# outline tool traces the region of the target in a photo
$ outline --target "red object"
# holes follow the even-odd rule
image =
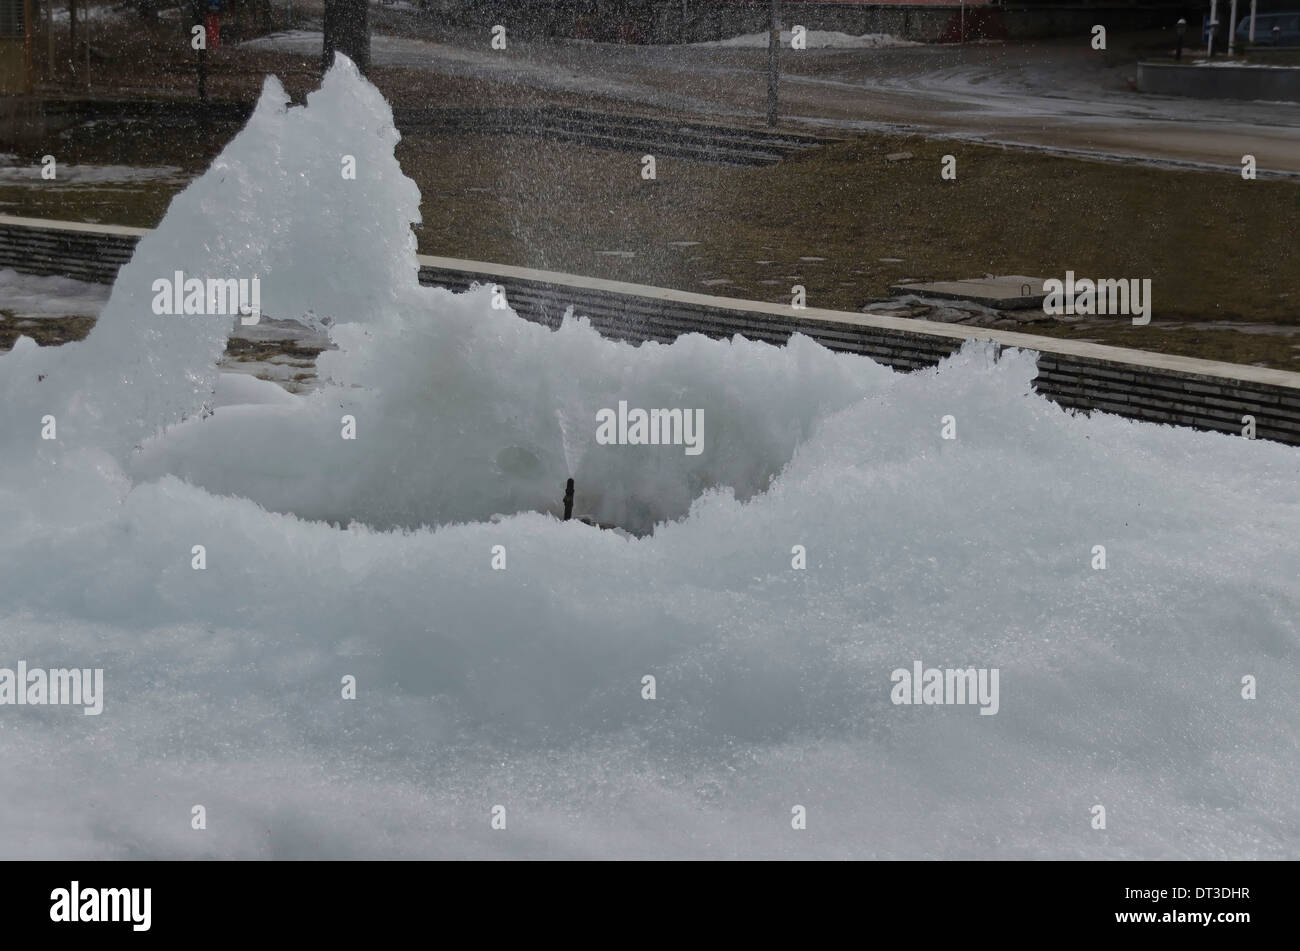
[[[207,47],[210,51],[220,48],[219,27],[220,16],[216,13],[207,13],[205,21],[205,27]]]

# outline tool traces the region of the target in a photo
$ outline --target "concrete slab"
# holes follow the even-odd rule
[[[1206,99],[1245,100],[1259,102],[1300,102],[1300,66],[1233,63],[1225,60],[1211,63],[1139,62],[1137,68],[1137,87],[1139,92]]]
[[[1043,289],[1044,279],[1021,275],[1005,275],[997,277],[939,282],[904,282],[890,287],[891,294],[899,295],[912,294],[943,299],[974,301],[991,308],[1004,309],[1026,309],[1041,306],[1046,295]]]

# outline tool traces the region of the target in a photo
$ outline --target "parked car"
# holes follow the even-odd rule
[[[1257,23],[1255,30],[1255,44],[1260,45],[1300,46],[1300,11],[1290,11],[1256,15]],[[1250,17],[1246,16],[1238,23],[1237,38],[1238,43],[1248,42],[1250,35]],[[1275,33],[1275,27],[1281,28]]]

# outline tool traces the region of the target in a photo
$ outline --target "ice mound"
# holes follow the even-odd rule
[[[321,355],[320,373],[349,384],[331,386],[275,410],[221,407],[211,419],[196,419],[147,444],[130,465],[138,479],[173,473],[214,492],[251,498],[269,509],[342,524],[355,520],[380,528],[444,524],[530,510],[558,512],[565,479],[577,477],[578,510],[643,533],[662,521],[685,515],[693,499],[707,489],[727,485],[745,499],[765,488],[825,413],[848,405],[885,383],[889,372],[877,365],[832,354],[801,337],[784,350],[691,336],[670,347],[651,344],[639,348],[601,338],[582,320],[570,320],[557,333],[490,306],[489,288],[457,296],[440,289],[413,289],[421,310],[398,332],[384,336],[342,324],[331,329],[342,350]],[[703,452],[690,456],[684,447],[597,445],[597,413],[622,401],[633,407],[703,409]],[[344,415],[356,420],[356,440],[342,439]]]
[[[1034,355],[969,346],[935,370],[903,374],[796,339],[787,347],[686,338],[670,346],[609,344],[578,319],[553,333],[492,309],[489,292],[420,291],[407,253],[415,193],[391,161],[392,127],[379,96],[344,63],[303,109],[287,108],[273,83],[248,129],[183,197],[113,289],[113,317],[80,346],[43,350],[22,339],[0,362],[0,665],[103,667],[106,698],[100,717],[61,707],[0,707],[0,857],[883,857],[1293,858],[1300,854],[1300,637],[1300,453],[1290,447],[1065,412],[1033,393]],[[210,369],[228,324],[150,314],[149,273],[214,253],[234,267],[263,267],[267,312],[333,318],[328,393],[286,398],[252,382],[217,383]],[[614,396],[641,404],[703,407],[706,451],[593,445],[589,412]],[[1000,711],[891,703],[891,671],[913,665],[1000,669]],[[572,467],[631,518],[682,517],[635,541],[528,510]],[[341,153],[359,158],[355,193],[326,182]],[[357,440],[339,439],[340,414],[356,414]],[[521,514],[490,522],[474,515],[510,505]],[[40,440],[43,416],[58,417],[58,439]],[[1258,700],[1240,696],[1245,675],[1258,678]],[[1107,830],[1091,828],[1093,805],[1106,806]],[[207,829],[191,829],[193,805],[206,806]],[[507,829],[491,829],[492,806],[506,807]],[[807,830],[791,828],[793,806],[807,808]],[[356,677],[357,700],[341,699],[343,677]],[[1092,569],[1094,545],[1107,547],[1107,569]]]
[[[83,349],[97,367],[121,366],[117,413],[138,418],[119,454],[154,421],[183,422],[124,457],[139,480],[172,473],[215,493],[248,497],[269,509],[342,524],[356,520],[376,528],[419,527],[533,510],[559,512],[566,478],[577,478],[579,511],[639,532],[687,513],[692,500],[708,489],[727,486],[743,499],[763,491],[824,414],[860,399],[890,376],[874,363],[837,356],[801,338],[784,351],[698,337],[638,348],[604,339],[573,318],[557,333],[490,305],[492,288],[461,295],[419,285],[410,223],[419,220],[419,194],[392,158],[396,135],[387,103],[346,64],[330,74],[304,109],[285,109],[281,87],[270,79],[255,114],[207,173],[176,199],[162,227],[142,243],[120,277],[94,339]],[[178,271],[197,274],[202,262],[220,262],[217,275],[261,274],[263,310],[278,317],[328,319],[337,349],[319,357],[318,372],[333,385],[273,410],[223,407],[212,417],[215,362],[231,323],[214,317],[157,317],[146,304],[151,281]],[[659,446],[597,446],[597,413],[628,406],[704,411],[703,451],[696,455]],[[165,376],[170,403],[159,405],[163,387],[139,387],[144,361]],[[356,158],[356,180],[341,175],[343,155]],[[356,440],[343,441],[343,416],[355,419]],[[106,408],[95,400],[97,422]]]
[[[71,394],[72,411],[59,425],[71,440],[101,446],[124,458],[134,444],[179,421],[201,417],[210,408],[217,377],[216,363],[236,318],[216,315],[156,315],[154,282],[180,272],[187,277],[261,281],[261,311],[272,316],[318,320],[326,318],[380,327],[392,324],[418,269],[410,224],[419,220],[419,191],[401,172],[393,153],[398,138],[388,105],[371,85],[361,82],[352,63],[341,61],[302,108],[288,109],[288,97],[277,80],[269,77],[248,125],[204,174],[176,196],[161,226],[141,239],[130,262],[121,270],[95,328],[86,340],[72,347],[47,386]],[[355,160],[356,179],[344,178],[345,158]],[[371,202],[383,201],[382,215]]]

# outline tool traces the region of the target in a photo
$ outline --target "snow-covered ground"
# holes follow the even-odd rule
[[[786,347],[694,337],[637,347],[604,339],[576,317],[555,332],[493,307],[490,288],[460,294],[418,286],[413,232],[420,195],[395,162],[391,112],[346,62],[299,108],[271,81],[247,127],[139,245],[87,340],[55,349],[20,341],[0,363],[0,666],[103,668],[104,710],[0,704],[0,857],[248,857],[615,856],[1296,858],[1300,853],[1300,610],[1300,449],[1065,411],[1034,393],[1035,354],[970,346],[935,370],[907,374],[794,337]],[[328,384],[305,397],[217,374],[228,318],[155,315],[152,283],[176,272],[262,277],[262,309],[325,329],[339,348],[318,361]],[[703,409],[703,451],[596,443],[596,413],[618,405]],[[914,665],[1000,671],[997,715],[962,706],[895,705],[892,672]],[[554,518],[565,478],[578,480],[577,511],[654,533],[638,540]],[[357,179],[339,176],[338,155],[356,156]],[[1243,677],[1258,678],[1258,700],[1242,699]],[[206,808],[207,829],[191,828],[193,806]],[[1093,829],[1094,805],[1106,807],[1107,829]],[[806,808],[807,829],[791,828],[795,806]]]
[[[1211,60],[1193,60],[1192,65],[1204,67],[1224,67],[1258,69],[1291,70],[1300,69],[1300,66],[1292,65],[1259,63],[1226,58]]]
[[[1051,41],[1028,44],[933,44],[860,48],[782,49],[780,110],[783,121],[856,131],[912,129],[939,136],[1117,159],[1239,171],[1241,155],[1255,154],[1262,176],[1300,176],[1300,104],[1252,103],[1162,97],[1136,93],[1136,68],[1073,42]],[[492,50],[488,32],[433,38],[374,36],[372,62],[532,89],[607,98],[635,106],[701,116],[760,118],[766,111],[763,49],[736,45],[643,46],[558,40],[511,40],[507,51]],[[245,46],[318,56],[322,34],[305,31],[260,38]]]
[[[88,19],[93,22],[108,22],[121,20],[136,14],[124,4],[116,6],[103,4],[91,6],[83,3],[77,7],[77,24],[85,23]],[[52,15],[55,22],[66,24],[69,20],[70,10],[66,7],[53,9]],[[43,20],[45,15],[43,10],[40,15]]]
[[[873,49],[916,46],[924,45],[887,34],[875,34],[853,35],[835,31],[807,30],[805,34],[806,49]],[[763,31],[715,41],[698,42],[690,45],[695,47],[752,48],[768,48],[769,34]],[[780,33],[781,45],[786,48],[791,48],[793,33],[789,29]]]
[[[55,163],[55,179],[42,178],[42,165],[18,165],[0,162],[0,183],[34,183],[47,182],[52,185],[103,185],[132,184],[144,182],[171,183],[185,181],[189,176],[181,169],[176,167],[66,165]]]
[[[109,288],[103,285],[57,276],[38,276],[0,267],[0,309],[10,310],[16,318],[63,317],[76,315],[97,316],[108,299]]]
[[[566,92],[636,99],[637,87],[614,76],[597,76],[571,69],[557,69],[554,63],[534,61],[527,56],[503,55],[485,43],[479,45],[438,42],[423,39],[375,34],[371,40],[371,60],[374,65],[429,69],[454,75],[489,76],[497,80],[539,89],[552,89]],[[257,38],[240,44],[241,48],[287,52],[303,56],[319,57],[323,44],[323,33],[317,30],[292,30]]]
[[[74,316],[98,317],[109,298],[110,288],[105,285],[58,276],[40,276],[0,268],[0,311],[10,311],[12,319],[0,312],[0,321],[10,319],[19,322]],[[219,362],[223,377],[218,383],[218,395],[241,384],[224,382],[227,375],[256,377],[264,381],[273,381],[292,392],[301,392],[315,385],[313,358],[290,352],[279,352],[262,359],[242,357],[237,359],[226,353]],[[288,344],[292,348],[318,349],[329,346],[328,337],[296,322],[276,320],[268,317],[255,326],[241,326],[231,319],[233,337],[255,342]]]

